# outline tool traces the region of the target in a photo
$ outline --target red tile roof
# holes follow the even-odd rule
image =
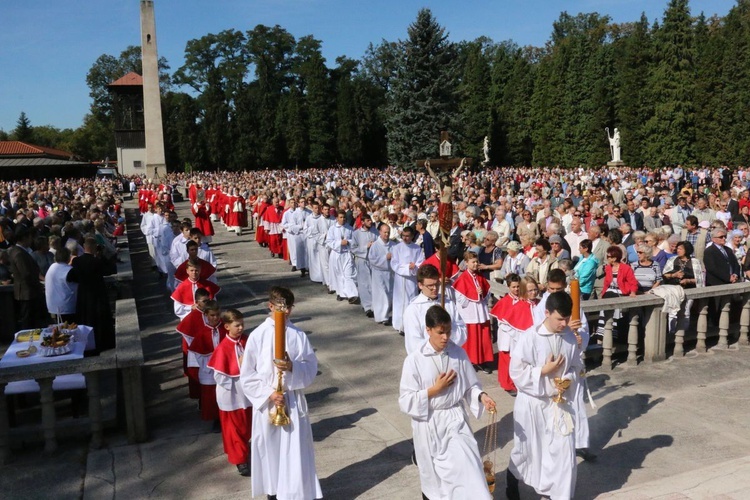
[[[74,155],[69,152],[57,149],[34,145],[18,141],[0,141],[0,156],[50,156],[67,159],[72,157]]]
[[[143,81],[142,76],[134,72],[131,72],[109,84],[109,86],[143,86]]]

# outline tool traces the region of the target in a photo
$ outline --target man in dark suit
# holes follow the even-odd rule
[[[46,309],[44,288],[41,283],[42,277],[37,263],[31,254],[31,243],[33,239],[33,232],[20,224],[15,232],[16,244],[7,250],[10,263],[10,270],[13,278],[14,294],[18,309],[18,321],[21,329],[29,329],[41,326],[44,322]]]
[[[738,217],[739,213],[739,206],[738,201],[732,198],[731,192],[727,190],[722,192],[722,202],[726,204],[726,211],[731,214],[733,220]]]
[[[72,260],[72,269],[68,272],[67,281],[79,283],[76,306],[77,323],[93,327],[96,344],[96,351],[100,352],[115,347],[115,334],[108,294],[104,278],[107,273],[105,260],[97,255],[97,241],[93,238],[86,238],[83,247],[85,253]]]
[[[706,248],[703,259],[706,270],[706,286],[724,285],[737,282],[741,273],[740,267],[733,251],[729,247],[725,246],[727,234],[727,230],[720,227],[713,230],[711,236],[713,244]]]
[[[459,215],[454,212],[452,220],[452,226],[449,235],[449,246],[447,252],[448,257],[453,261],[456,262],[460,261],[466,248],[461,237],[461,229]]]
[[[628,223],[629,223],[633,231],[644,230],[644,225],[643,216],[641,213],[636,211],[635,203],[632,199],[627,202],[627,210],[622,214],[622,218]]]

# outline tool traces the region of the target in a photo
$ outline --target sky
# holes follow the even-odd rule
[[[471,40],[484,35],[496,41],[511,40],[522,46],[529,45],[542,46],[549,39],[553,24],[562,10],[572,14],[594,12],[610,16],[614,22],[636,21],[644,11],[650,22],[662,19],[667,0],[371,0],[154,0],[158,49],[159,56],[167,59],[172,72],[182,66],[186,41],[227,29],[248,30],[260,24],[281,26],[297,38],[310,34],[322,41],[322,50],[330,67],[341,54],[359,60],[369,44],[407,38],[406,28],[414,21],[420,8],[429,7],[452,41]],[[78,128],[91,103],[85,80],[86,73],[101,54],[119,55],[127,46],[140,44],[139,0],[0,0],[0,129],[10,132],[15,128],[20,112],[25,112],[32,125],[52,125],[59,128]],[[690,0],[691,14],[725,15],[736,2],[732,0]]]

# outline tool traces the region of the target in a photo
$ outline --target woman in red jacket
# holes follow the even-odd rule
[[[638,289],[638,283],[636,279],[632,268],[626,263],[622,263],[623,251],[618,245],[612,245],[607,250],[606,257],[607,263],[604,267],[605,273],[602,298],[611,298],[623,296],[635,296]],[[613,337],[626,336],[629,322],[629,314],[623,313],[618,309],[611,313],[615,321],[613,332]],[[602,340],[606,319],[606,314],[601,311],[595,336]]]
[[[606,257],[608,263],[604,266],[605,274],[603,285],[603,298],[607,298],[628,295],[635,296],[638,289],[638,284],[633,271],[629,265],[622,263],[623,254],[621,249],[617,246],[612,246],[608,247]]]

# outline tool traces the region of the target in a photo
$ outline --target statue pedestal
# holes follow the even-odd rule
[[[607,162],[607,166],[610,167],[624,167],[625,165],[626,164],[622,161],[609,161],[611,162]]]

